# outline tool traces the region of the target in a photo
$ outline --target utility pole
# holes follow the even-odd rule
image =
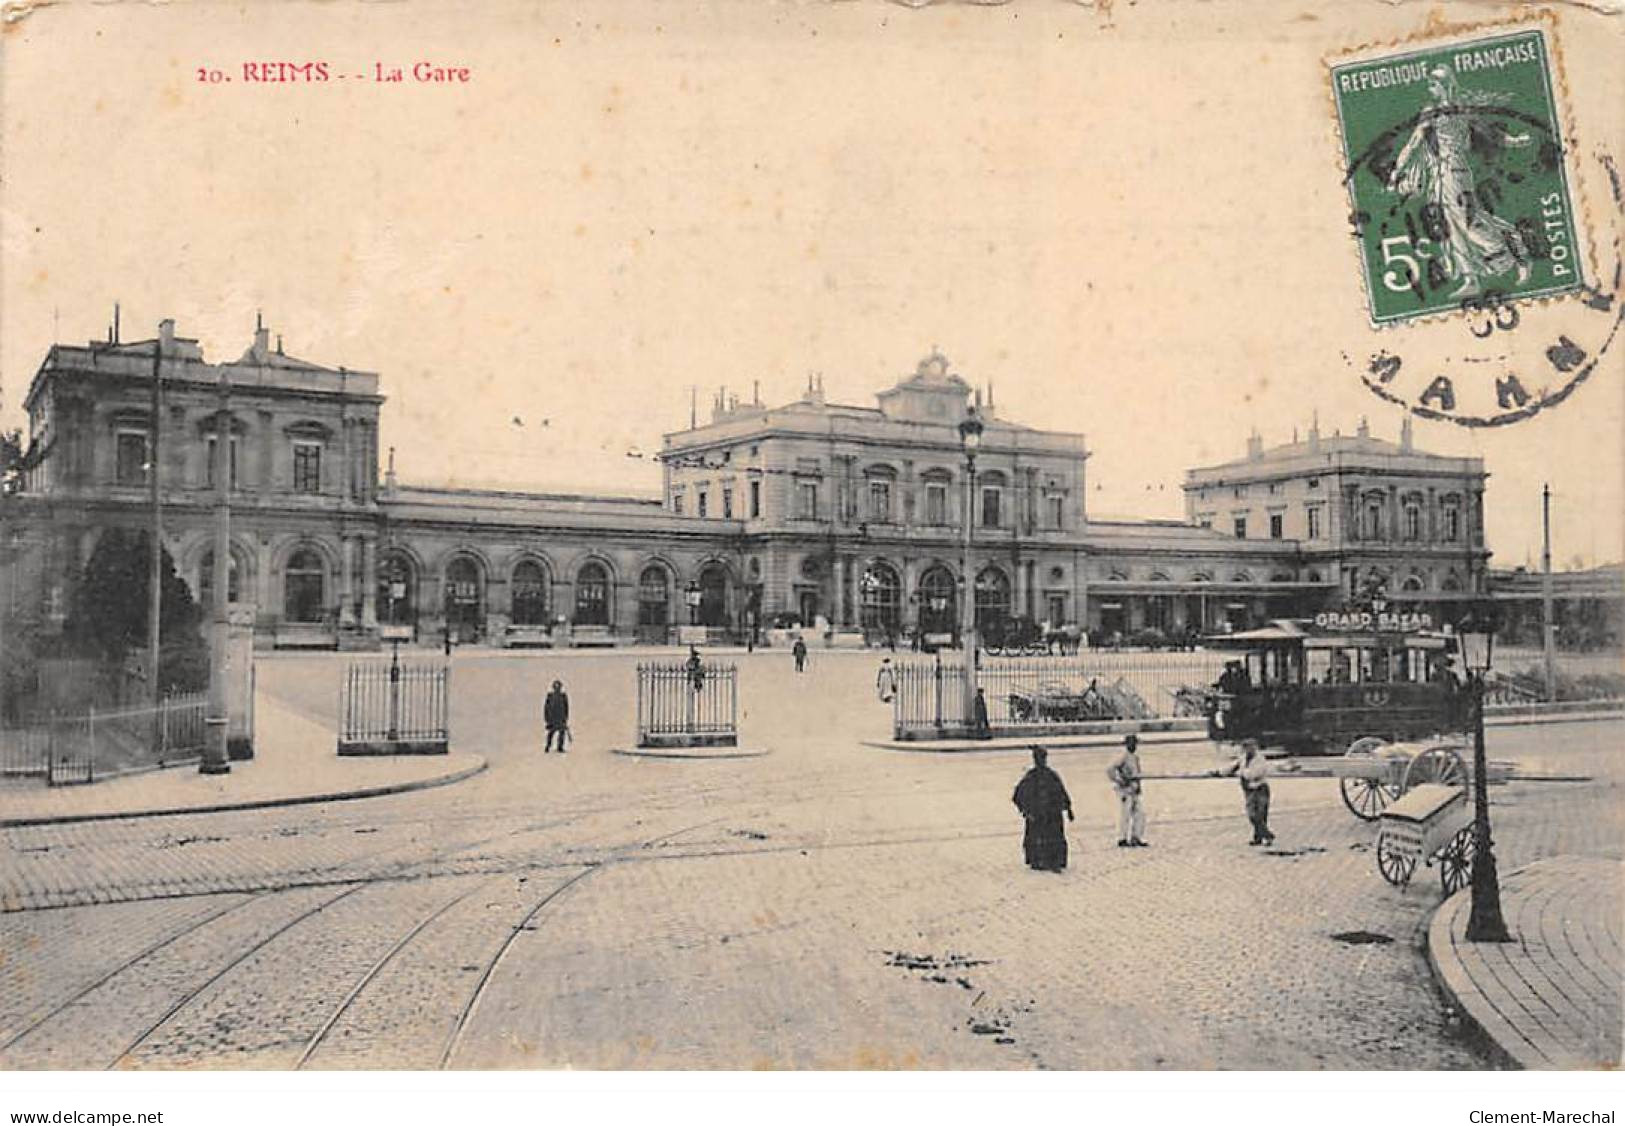
[[[1543,486],[1543,557],[1542,612],[1545,698],[1549,703],[1556,700],[1555,637],[1556,628],[1553,616],[1553,580],[1551,560],[1550,511],[1550,488],[1548,483]]]
[[[161,701],[159,677],[161,648],[161,617],[163,574],[162,559],[161,439],[163,400],[162,367],[165,327],[169,322],[163,322],[154,343],[151,396],[151,416],[148,477],[150,490],[151,515],[148,642],[148,689],[149,701],[155,712]]]
[[[228,750],[229,724],[226,662],[229,654],[230,501],[231,479],[229,378],[226,367],[221,365],[219,380],[219,407],[215,417],[213,461],[215,500],[212,572],[212,619],[206,724],[206,740],[198,771],[209,776],[230,773]]]

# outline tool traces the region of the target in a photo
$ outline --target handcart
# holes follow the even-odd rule
[[[1401,887],[1409,885],[1419,863],[1431,866],[1437,863],[1444,895],[1452,894],[1470,882],[1476,849],[1472,812],[1465,788],[1441,783],[1425,783],[1415,786],[1383,810],[1376,848],[1378,869],[1389,883]]]

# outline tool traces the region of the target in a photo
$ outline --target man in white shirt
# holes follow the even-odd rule
[[[1243,746],[1242,755],[1229,767],[1214,774],[1235,774],[1239,779],[1244,796],[1245,811],[1253,829],[1253,836],[1249,843],[1254,846],[1272,844],[1276,838],[1268,825],[1270,789],[1268,782],[1268,763],[1256,742],[1249,740]]]
[[[1106,772],[1119,801],[1119,832],[1118,847],[1147,847],[1149,843],[1144,840],[1145,822],[1141,793],[1142,767],[1137,753],[1138,739],[1135,733],[1125,735],[1123,750],[1113,759]]]

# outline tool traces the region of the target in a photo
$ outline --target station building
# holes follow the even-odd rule
[[[1266,450],[1255,436],[1244,459],[1186,474],[1187,520],[1102,521],[1088,515],[1085,436],[1031,427],[1006,416],[933,351],[864,406],[828,403],[816,378],[798,400],[773,407],[720,393],[707,420],[663,436],[660,497],[438,488],[400,482],[379,443],[380,381],[376,373],[295,359],[261,326],[239,359],[213,364],[167,321],[158,340],[53,346],[28,389],[29,445],[18,490],[5,497],[7,533],[0,545],[7,615],[52,630],[63,623],[71,583],[105,528],[152,526],[151,473],[157,469],[164,543],[195,594],[207,598],[212,564],[213,444],[224,435],[231,445],[231,601],[260,646],[369,648],[386,639],[544,645],[663,643],[692,623],[717,641],[789,621],[824,624],[837,639],[955,632],[968,601],[980,618],[1022,616],[1107,637],[1182,636],[1313,612],[1380,579],[1393,597],[1440,606],[1484,588],[1483,463],[1414,450],[1407,427],[1396,446],[1361,431]],[[971,467],[959,425],[973,410],[985,426]]]

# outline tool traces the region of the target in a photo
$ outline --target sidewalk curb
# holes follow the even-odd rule
[[[1463,1002],[1462,993],[1472,988],[1454,964],[1447,970],[1438,950],[1450,945],[1450,927],[1457,901],[1470,896],[1471,887],[1465,887],[1440,902],[1427,923],[1426,951],[1428,964],[1436,987],[1484,1052],[1490,1056],[1494,1065],[1503,1069],[1530,1070],[1532,1065],[1506,1046],[1521,1039],[1504,1021],[1475,1012]]]
[[[715,760],[763,757],[770,753],[770,748],[741,747],[737,748],[712,748],[701,750],[685,750],[677,748],[651,749],[629,748],[612,748],[610,753],[627,757],[672,760]]]
[[[1036,745],[1049,749],[1068,749],[1119,745],[1124,734],[1137,733],[1141,745],[1167,745],[1209,742],[1205,729],[1135,729],[1130,721],[1107,721],[1114,725],[1114,730],[1097,733],[1075,733],[1049,736],[1036,732],[1029,736],[1001,736],[994,740],[863,740],[862,745],[884,750],[942,754],[965,754],[1020,750]],[[1539,726],[1569,723],[1610,722],[1625,719],[1625,711],[1589,711],[1583,712],[1533,713],[1497,716],[1486,715],[1486,727]],[[1565,777],[1548,780],[1570,780]]]
[[[388,783],[359,789],[202,805],[119,811],[44,815],[0,819],[0,828],[8,828],[209,813],[257,809],[351,800],[417,791],[448,785],[465,780],[484,771],[490,765],[483,757],[475,756],[476,762],[450,774],[400,783]]]

